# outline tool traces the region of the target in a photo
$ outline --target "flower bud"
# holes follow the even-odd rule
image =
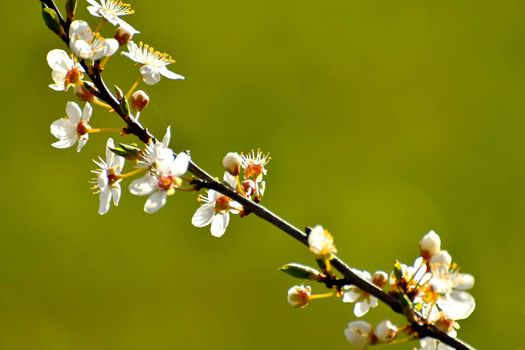
[[[132,38],[132,34],[126,30],[122,27],[118,27],[114,35],[114,39],[116,39],[120,46],[122,46],[127,45],[127,44]]]
[[[240,169],[242,163],[242,159],[240,155],[238,153],[234,152],[229,152],[223,159],[223,165],[226,171],[228,171],[231,175],[235,176],[239,175]]]
[[[441,241],[439,235],[434,232],[435,231],[431,231],[425,235],[422,239],[419,244],[420,248],[420,254],[424,259],[428,260],[434,255],[441,251]]]
[[[150,100],[148,95],[142,90],[139,90],[134,92],[131,96],[131,104],[132,108],[136,111],[141,112],[146,108],[149,103]]]
[[[326,230],[324,230],[322,226],[318,225],[312,229],[308,235],[308,244],[311,251],[315,254],[320,257],[329,258],[337,252],[334,243],[332,235]]]
[[[449,268],[452,262],[452,258],[450,254],[448,252],[444,250],[434,255],[430,258],[430,264],[435,266],[439,265],[443,267]]]
[[[393,341],[396,337],[398,333],[398,328],[388,320],[384,320],[377,325],[374,333],[375,333],[376,336],[378,341],[384,343],[388,343]]]
[[[373,276],[372,279],[373,284],[380,288],[381,289],[383,289],[387,283],[388,278],[388,274],[386,272],[382,271],[376,271]]]
[[[289,289],[288,294],[288,304],[293,307],[298,308],[304,308],[309,304],[311,291],[311,287],[302,285],[300,286],[295,286]]]
[[[359,320],[360,321],[354,321],[349,323],[345,331],[345,335],[349,343],[361,350],[365,349],[372,341],[373,335],[372,330],[372,326],[367,322]]]

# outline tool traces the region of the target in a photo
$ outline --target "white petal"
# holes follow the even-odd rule
[[[106,190],[100,192],[99,201],[99,208],[98,212],[101,216],[105,214],[109,211],[110,207],[110,203],[112,194],[108,187]]]
[[[90,103],[86,102],[82,114],[82,120],[87,123],[90,119],[93,111],[92,107]]]
[[[235,176],[231,175],[229,172],[225,171],[223,177],[223,181],[227,183],[228,184],[230,188],[235,189],[237,185],[236,179]]]
[[[145,65],[140,68],[140,73],[141,73],[143,77],[143,81],[148,85],[154,85],[160,81],[161,77],[161,76],[157,69],[150,66]]]
[[[98,11],[100,7],[90,6],[87,7],[87,8],[91,15],[95,16],[96,17],[101,17],[101,16]]]
[[[165,134],[162,141],[162,144],[164,148],[167,148],[169,144],[171,137],[171,126],[168,126]]]
[[[158,191],[151,194],[151,195],[147,200],[144,207],[145,212],[150,213],[154,213],[160,209],[165,205],[167,197],[167,195],[166,191]]]
[[[475,280],[473,276],[469,274],[465,274],[459,273],[457,275],[453,277],[452,283],[454,287],[454,289],[461,290],[467,290],[472,288],[475,282]]]
[[[182,152],[177,155],[177,156],[173,162],[171,169],[172,173],[172,175],[177,177],[181,176],[186,173],[188,168],[189,162],[189,157],[187,153],[183,152]]]
[[[441,309],[450,319],[455,320],[459,320],[468,318],[475,308],[475,301],[473,297],[468,292],[460,291],[452,291],[447,297],[442,299],[438,299],[437,304]]]
[[[76,126],[81,120],[82,114],[82,112],[79,106],[76,102],[68,101],[66,105],[66,114],[71,122],[72,123]]]
[[[66,139],[62,139],[52,144],[52,146],[59,149],[63,149],[71,147],[77,142],[76,138],[64,138]]]
[[[165,77],[169,79],[180,80],[184,80],[185,78],[184,76],[177,74],[169,70],[164,66],[159,69],[159,73]]]
[[[84,147],[87,142],[89,137],[88,134],[84,134],[86,135],[83,135],[79,138],[77,146],[77,152],[80,152],[83,147]]]
[[[58,138],[74,138],[76,142],[76,125],[72,123],[69,119],[62,118],[53,122],[50,127],[50,131],[52,135]]]
[[[105,39],[105,43],[104,56],[110,56],[114,54],[118,49],[119,48],[119,44],[117,40],[115,39],[109,38],[111,39]]]
[[[79,40],[84,41],[91,42],[93,38],[93,33],[89,25],[86,21],[80,20],[76,20],[71,23],[69,32],[70,36],[74,40]]]
[[[229,215],[230,214],[227,213],[223,214],[219,214],[215,215],[211,223],[211,234],[215,237],[220,237],[224,234],[227,227],[229,223]]]
[[[120,200],[121,194],[121,187],[119,183],[115,183],[117,184],[113,184],[113,187],[112,185],[111,189],[113,200],[113,204],[116,206],[118,206]]]
[[[125,21],[118,17],[115,20],[118,25],[131,34],[132,36],[141,32],[137,30]]]
[[[202,227],[206,226],[210,224],[213,218],[215,213],[214,210],[214,204],[212,203],[205,203],[200,207],[198,208],[192,218],[192,224],[197,227]]]
[[[109,167],[113,166],[110,164],[113,162],[113,158],[117,155],[111,151],[111,148],[115,148],[114,146],[114,142],[112,138],[108,138],[106,145],[106,162],[108,166]]]
[[[73,67],[73,62],[66,52],[60,49],[55,49],[48,52],[47,59],[48,64],[53,71],[59,71],[57,72],[67,73],[69,69]]]
[[[367,313],[369,311],[370,305],[369,305],[367,300],[365,299],[364,301],[356,303],[354,309],[354,313],[356,317],[361,317]]]
[[[156,184],[153,177],[149,175],[146,175],[143,177],[135,180],[130,183],[129,187],[129,191],[134,195],[142,196],[151,194],[156,188]]]
[[[349,303],[356,302],[363,294],[363,292],[359,289],[357,287],[351,286],[343,295],[343,302],[347,302]]]

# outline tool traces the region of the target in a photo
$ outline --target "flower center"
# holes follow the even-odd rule
[[[166,191],[168,191],[172,186],[174,182],[174,180],[172,176],[167,176],[165,177],[160,177],[158,183],[158,187],[163,190]]]
[[[231,200],[230,198],[225,196],[222,196],[218,198],[215,203],[215,211],[216,213],[225,212],[229,210],[230,209],[230,205],[229,204]]]
[[[245,178],[253,178],[257,179],[263,172],[264,171],[264,167],[260,164],[251,164],[247,166],[244,172]]]
[[[77,134],[80,136],[82,136],[88,133],[88,127],[87,127],[85,122],[84,121],[80,121],[77,125]]]
[[[78,68],[74,68],[70,70],[69,70],[65,78],[65,83],[66,87],[71,84],[75,84],[80,81],[83,76],[83,74]]]
[[[109,183],[112,184],[121,179],[114,168],[109,168],[108,171],[107,175]]]

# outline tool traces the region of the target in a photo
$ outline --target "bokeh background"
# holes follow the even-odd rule
[[[173,70],[188,77],[186,81],[167,81],[146,89],[153,101],[141,120],[158,136],[171,124],[175,150],[191,149],[194,160],[214,174],[221,175],[221,157],[228,151],[248,151],[259,146],[272,154],[265,205],[300,227],[321,224],[334,233],[341,256],[352,266],[371,271],[390,268],[396,258],[410,264],[416,256],[418,240],[430,229],[436,230],[462,270],[476,275],[477,311],[461,325],[460,337],[482,349],[523,349],[525,325],[524,239],[525,223],[525,68],[525,4],[522,0],[360,1],[268,0],[264,1],[154,0],[132,2],[137,13],[127,20],[143,32],[137,38],[177,58]],[[142,212],[144,200],[124,193],[120,206],[101,218],[97,213],[98,200],[89,189],[91,159],[103,154],[105,136],[93,137],[81,153],[51,148],[50,123],[64,115],[65,102],[73,97],[46,88],[52,79],[44,57],[50,49],[65,47],[42,23],[38,1],[17,1],[4,5],[1,98],[3,110],[0,234],[0,348],[9,350],[110,349],[290,349],[349,348],[342,331],[353,317],[352,307],[337,300],[322,300],[301,311],[290,308],[285,301],[288,288],[298,282],[277,271],[286,262],[314,263],[309,251],[269,225],[253,217],[234,220],[222,240],[211,237],[208,230],[191,227],[190,218],[197,206],[195,194],[176,194],[156,216]],[[126,89],[137,77],[136,68],[122,56],[110,60],[106,79]],[[114,116],[97,109],[90,125],[97,127],[120,125]],[[373,322],[386,318],[402,321],[382,305],[368,315]],[[85,12],[86,2],[79,1],[80,16],[96,24]],[[417,344],[411,342],[389,348],[407,349]]]

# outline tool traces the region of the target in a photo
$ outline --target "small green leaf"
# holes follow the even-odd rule
[[[300,264],[294,263],[290,263],[280,268],[280,270],[295,278],[301,279],[305,279],[319,281],[323,278],[323,274],[311,267]]]
[[[57,34],[59,34],[63,32],[63,31],[58,14],[52,9],[47,7],[42,9],[42,16],[44,20],[45,23],[50,30]]]
[[[120,147],[111,148],[111,151],[118,155],[123,157],[129,160],[135,160],[139,158],[142,150],[132,145],[122,144],[123,143],[119,144]]]

